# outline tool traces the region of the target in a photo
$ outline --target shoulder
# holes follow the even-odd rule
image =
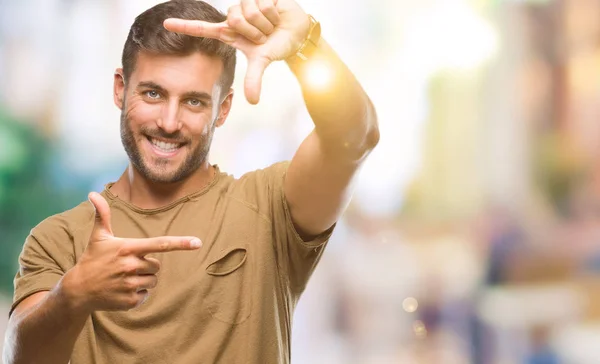
[[[281,161],[264,168],[245,173],[240,178],[235,180],[238,188],[252,192],[252,191],[256,192],[260,190],[267,190],[274,187],[282,182],[289,163],[289,161]]]
[[[268,192],[282,183],[289,161],[282,161],[270,165],[267,167],[248,172],[244,174],[240,177],[232,180],[229,186],[229,189],[232,194],[240,196],[242,195],[247,197],[254,196],[260,196]]]
[[[93,206],[87,201],[85,201],[73,208],[46,218],[31,230],[31,236],[40,241],[54,240],[58,238],[72,237],[74,233],[92,223],[94,214]]]
[[[85,247],[86,243],[85,235],[88,234],[94,221],[93,217],[94,215],[93,207],[90,203],[86,201],[71,209],[51,216],[45,219],[32,229],[30,233],[27,237],[20,256],[20,264],[22,269],[49,265],[60,267],[61,271],[65,272],[75,264],[77,253],[82,251]]]
[[[262,213],[269,215],[270,206],[273,200],[274,196],[276,196],[282,191],[283,181],[289,161],[282,161],[270,165],[264,168],[248,172],[237,178],[232,178],[227,187],[229,197],[250,207]]]

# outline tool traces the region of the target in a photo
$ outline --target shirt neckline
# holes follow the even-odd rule
[[[169,210],[180,204],[201,196],[207,193],[214,186],[219,182],[223,174],[220,170],[219,166],[215,164],[213,167],[215,168],[215,172],[214,176],[209,183],[204,185],[200,190],[193,192],[170,203],[164,206],[158,207],[159,208],[147,209],[142,208],[123,200],[113,193],[110,189],[116,182],[110,182],[105,185],[104,189],[104,193],[110,202],[122,204],[129,209],[138,213],[146,215],[152,215]]]

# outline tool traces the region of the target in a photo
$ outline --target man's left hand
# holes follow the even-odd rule
[[[308,35],[310,24],[309,17],[294,0],[241,0],[240,4],[229,7],[226,21],[219,23],[213,23],[195,20],[171,19],[165,20],[164,25],[167,30],[193,36],[217,39],[243,52],[247,58],[248,64],[245,80],[245,96],[252,105],[258,103],[260,97],[262,76],[270,63],[279,60],[283,60],[293,55]]]

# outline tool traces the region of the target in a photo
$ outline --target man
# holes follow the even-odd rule
[[[6,364],[29,363],[280,363],[289,362],[291,322],[294,307],[328,240],[336,222],[349,201],[352,181],[365,157],[377,143],[379,134],[373,105],[348,69],[320,36],[320,25],[292,0],[245,0],[230,9],[226,17],[202,1],[177,0],[157,5],[138,16],[132,26],[123,51],[122,66],[114,75],[114,101],[121,110],[121,137],[131,163],[121,177],[100,193],[90,193],[88,202],[42,221],[28,236],[21,255],[4,354]],[[234,179],[209,163],[208,154],[214,130],[224,124],[231,107],[236,48],[248,58],[244,95],[252,103],[258,103],[263,70],[273,61],[284,60],[297,78],[315,126],[291,160]],[[317,60],[333,73],[327,88],[315,88],[305,81],[305,72]]]

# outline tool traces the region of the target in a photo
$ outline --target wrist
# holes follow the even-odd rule
[[[321,37],[321,26],[319,22],[311,15],[307,15],[307,30],[303,39],[297,47],[293,54],[285,59],[289,63],[287,64],[292,64],[300,62],[305,62],[309,60],[318,47],[319,42]]]
[[[75,266],[66,273],[59,282],[56,287],[55,292],[61,302],[68,307],[70,311],[78,315],[86,316],[92,313],[94,310],[91,303],[88,299],[88,296],[82,288],[77,277],[77,266]]]

